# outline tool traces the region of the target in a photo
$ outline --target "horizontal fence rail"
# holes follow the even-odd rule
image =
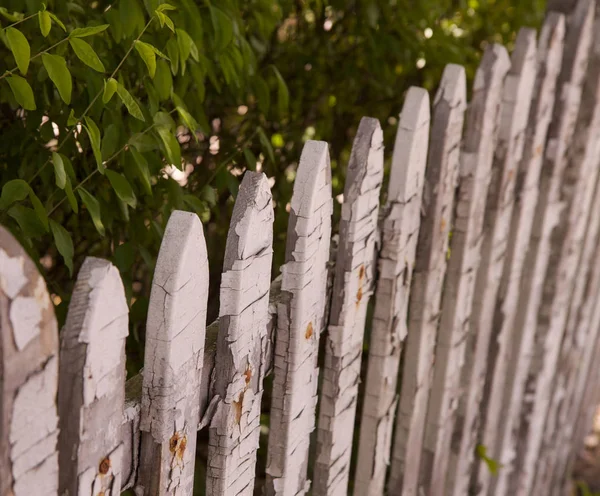
[[[154,273],[147,317],[144,368],[126,382],[125,342],[129,332],[127,299],[119,272],[109,261],[88,256],[81,264],[63,329],[59,333],[50,296],[34,263],[8,230],[0,228],[0,496],[61,495],[108,496],[130,489],[134,495],[330,495],[380,496],[563,495],[569,490],[570,470],[600,396],[600,267],[600,88],[600,5],[593,0],[555,1],[551,5],[538,39],[531,28],[519,31],[511,55],[501,45],[487,45],[469,93],[463,66],[447,64],[431,106],[428,91],[412,86],[405,96],[391,153],[389,184],[384,183],[384,137],[379,121],[365,116],[358,125],[347,168],[339,225],[335,225],[328,143],[307,140],[298,163],[289,214],[284,264],[278,277],[272,273],[274,212],[268,178],[260,172],[245,171],[229,226],[220,287],[218,321],[206,323],[210,265],[202,222],[196,214],[175,210],[168,220]]]

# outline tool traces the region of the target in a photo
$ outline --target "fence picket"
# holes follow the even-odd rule
[[[492,165],[499,121],[503,83],[510,66],[509,58],[505,48],[495,44],[487,47],[475,77],[472,99],[466,113],[466,127],[460,154],[459,179],[452,223],[451,253],[444,283],[440,322],[435,349],[435,363],[428,406],[420,474],[420,485],[426,493],[436,495],[446,492],[446,477],[450,460],[450,450],[459,399],[462,395],[460,391],[461,373],[469,331],[475,278],[479,264],[487,194],[492,172]],[[451,467],[449,472],[456,475],[455,484],[460,494],[468,480],[471,459],[470,440],[470,424],[466,424],[468,432],[463,432],[462,446],[467,446],[465,457]]]
[[[412,282],[408,329],[399,408],[394,443],[389,491],[406,495],[418,494],[419,473],[426,415],[431,382],[431,372],[440,308],[441,296],[447,261],[448,239],[452,215],[455,188],[458,176],[459,152],[466,100],[466,82],[464,68],[450,63],[445,68],[435,101],[423,200],[423,220],[418,239],[418,248]]]
[[[278,305],[277,329],[275,338],[274,373],[265,491],[267,495],[281,495],[304,494],[308,491],[310,483],[307,479],[307,471],[310,434],[314,429],[317,398],[318,376],[317,356],[319,347],[319,337],[325,326],[326,289],[331,229],[332,199],[328,146],[325,142],[309,141],[304,146],[294,186],[288,229],[285,264],[282,268],[282,292],[285,296]]]
[[[141,418],[140,427],[142,434],[139,473],[136,490],[146,495],[180,495],[192,493],[199,412],[200,377],[202,369],[208,287],[208,269],[206,248],[202,225],[196,214],[175,210],[169,219],[157,261],[152,288],[147,321]]]
[[[268,365],[264,362],[268,339],[267,330],[274,216],[270,190],[265,174],[247,171],[240,187],[233,212],[227,239],[221,284],[219,325],[213,391],[220,399],[210,426],[210,435],[207,468],[207,493],[213,495],[253,495],[256,455],[259,441],[261,404],[264,377]]]
[[[371,118],[362,118],[354,142],[348,166],[342,207],[334,282],[325,347],[325,360],[323,368],[317,436],[317,455],[315,467],[313,495],[347,495],[353,440],[352,432],[354,428],[367,308],[373,287],[376,257],[375,246],[379,208],[379,196],[383,175],[383,135],[379,122]]]
[[[56,402],[58,382],[58,332],[52,304],[44,282],[35,265],[14,237],[4,228],[0,226],[0,326],[2,331],[0,347],[0,494],[5,496],[56,495],[58,490],[58,453],[56,449],[58,433],[58,420]]]
[[[401,351],[407,334],[407,317],[409,296],[421,217],[420,212],[429,137],[430,112],[428,92],[421,88],[411,87],[407,94],[398,125],[391,167],[388,196],[381,226],[381,248],[378,262],[379,278],[377,283],[375,305],[369,350],[368,366],[360,428],[360,433],[354,491],[355,496],[383,494],[387,467],[389,462],[396,405],[397,385]]]
[[[66,323],[61,332],[59,375],[60,384],[71,386],[61,388],[58,395],[59,425],[59,493],[96,496],[107,494],[119,494],[121,489],[123,448],[122,437],[122,420],[124,411],[125,357],[125,339],[128,334],[128,307],[122,282],[118,270],[108,261],[88,256],[80,269],[69,307]]]

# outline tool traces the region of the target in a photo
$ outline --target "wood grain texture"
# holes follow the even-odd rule
[[[451,64],[446,66],[438,92],[435,99],[431,136],[425,182],[423,221],[419,232],[417,253],[413,277],[409,310],[408,332],[399,406],[391,467],[389,490],[395,494],[416,495],[419,490],[419,473],[427,408],[432,378],[432,367],[440,310],[441,296],[447,261],[448,237],[451,223],[455,189],[458,176],[460,142],[466,104],[466,84],[464,68]]]
[[[326,336],[323,380],[321,385],[313,495],[347,495],[353,440],[354,425],[358,395],[365,324],[368,304],[373,288],[376,255],[375,247],[379,209],[379,197],[383,174],[383,135],[379,122],[371,118],[362,118],[354,142],[347,170],[339,231],[339,240],[328,328]]]
[[[435,350],[435,363],[426,420],[425,434],[420,472],[420,485],[428,495],[444,494],[447,488],[446,479],[450,462],[450,449],[456,418],[457,408],[461,395],[461,371],[465,356],[465,345],[469,337],[470,316],[473,302],[475,279],[480,260],[482,236],[488,189],[491,180],[494,149],[496,144],[504,78],[511,65],[505,47],[495,44],[487,47],[475,77],[472,98],[466,113],[466,124],[460,156],[459,179],[455,202],[450,256],[444,284],[440,323]],[[469,434],[463,430],[463,444],[466,448],[459,459],[459,463],[450,466],[450,473],[456,473],[455,483],[461,493],[468,482],[471,454]]]
[[[44,282],[35,265],[12,235],[0,226],[0,399],[0,495],[7,496],[56,495],[58,490],[58,453],[56,449],[58,433],[58,421],[56,401],[58,382],[58,332],[52,304]]]
[[[271,194],[266,175],[249,171],[245,175],[240,187],[233,212],[226,244],[220,295],[219,332],[212,390],[219,402],[211,422],[207,466],[207,493],[213,495],[252,495],[254,490],[255,465],[259,441],[261,404],[265,372],[270,367],[265,362],[269,337],[267,333],[274,216]]]
[[[125,380],[125,340],[128,334],[128,308],[123,285],[118,270],[108,261],[88,256],[80,269],[69,306],[66,322],[60,337],[61,341],[59,375],[60,388],[58,397],[59,403],[60,432],[58,445],[60,470],[59,489],[60,494],[76,494],[82,496],[99,496],[109,494],[119,494],[122,486],[122,467],[123,449],[121,424],[124,412]]]
[[[393,430],[397,401],[397,383],[401,353],[407,333],[407,320],[409,296],[421,217],[420,213],[429,137],[430,110],[428,92],[421,88],[411,87],[407,94],[399,121],[393,153],[387,202],[383,212],[381,226],[381,247],[378,259],[378,274],[374,314],[372,324],[367,373],[362,412],[354,488],[354,496],[383,494],[387,468],[389,464]]]
[[[331,174],[327,144],[323,142],[309,141],[304,146],[294,186],[288,229],[285,264],[282,268],[282,292],[286,295],[278,306],[277,328],[275,341],[274,374],[267,465],[266,495],[291,495],[306,494],[310,485],[307,476],[308,455],[310,434],[314,429],[317,398],[318,374],[317,359],[320,335],[326,324],[325,312],[326,307],[327,268],[330,247],[332,203],[331,192]]]
[[[175,210],[169,219],[159,254],[153,280],[147,323],[140,429],[142,433],[139,473],[136,490],[145,495],[191,495],[193,489],[196,437],[199,421],[199,398],[204,349],[208,284],[208,264],[202,224],[195,214]]]

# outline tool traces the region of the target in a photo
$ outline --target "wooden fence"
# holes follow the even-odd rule
[[[60,339],[49,295],[37,268],[10,234],[0,227],[0,495],[113,495],[131,487],[137,495],[189,495],[205,481],[194,481],[197,430],[209,429],[205,488],[208,495],[248,495],[254,492],[265,377],[273,374],[266,472],[261,490],[267,495],[442,495],[566,495],[571,465],[600,396],[600,140],[600,7],[591,0],[552,3],[538,40],[529,28],[519,32],[511,57],[500,44],[486,47],[467,106],[465,70],[459,65],[447,65],[431,109],[427,91],[410,87],[399,120],[385,205],[379,208],[383,171],[383,134],[377,119],[362,119],[349,160],[337,244],[330,246],[333,208],[328,147],[325,142],[307,141],[300,159],[291,203],[285,259],[280,276],[271,282],[273,206],[266,176],[246,171],[234,209],[225,250],[218,321],[207,327],[208,262],[202,223],[195,214],[177,211],[169,219],[155,270],[147,321],[144,370],[125,383],[125,340],[128,334],[128,307],[119,273],[109,261],[89,257],[81,267]]]

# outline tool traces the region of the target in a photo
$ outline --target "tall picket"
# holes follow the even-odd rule
[[[273,224],[274,215],[270,190],[265,174],[247,171],[240,187],[229,228],[221,284],[219,322],[219,333],[214,374],[213,394],[219,396],[219,402],[211,422],[207,469],[207,493],[213,495],[252,495],[254,491],[255,468],[260,429],[261,402],[263,391],[263,381],[268,365],[265,361],[268,340],[267,329],[272,256]]]
[[[368,303],[373,290],[376,257],[375,246],[379,208],[379,197],[383,174],[383,135],[379,122],[371,118],[362,118],[354,142],[347,171],[339,233],[332,298],[326,339],[317,436],[317,455],[315,467],[313,495],[347,495],[353,442],[353,432],[358,396],[365,324]]]
[[[450,449],[459,401],[462,395],[460,391],[461,373],[465,355],[465,345],[469,339],[470,319],[476,275],[480,260],[482,236],[488,189],[492,174],[492,165],[496,141],[504,78],[509,69],[510,61],[505,48],[496,44],[487,47],[475,77],[472,99],[466,113],[466,126],[460,155],[459,178],[454,218],[452,224],[451,254],[444,283],[439,332],[435,348],[435,361],[432,386],[427,413],[425,435],[420,473],[420,485],[426,493],[443,494],[446,489],[446,477],[450,460]],[[453,475],[458,469],[456,485],[461,487],[466,483],[460,478],[470,470],[471,450],[460,460],[459,469],[454,464],[449,471]],[[464,432],[463,443],[468,434]]]
[[[308,456],[310,436],[315,427],[318,379],[317,359],[320,335],[325,327],[326,289],[331,229],[332,200],[331,193],[331,173],[328,149],[326,142],[308,141],[304,146],[294,186],[288,228],[285,263],[282,269],[282,292],[285,296],[278,306],[274,361],[274,374],[265,491],[267,495],[306,494],[311,484],[307,479]]]
[[[140,429],[142,433],[139,473],[135,492],[147,495],[190,495],[193,488],[197,430],[199,423],[199,396],[204,347],[208,290],[208,264],[202,224],[196,214],[174,210],[169,219],[155,269],[147,321]]]
[[[441,296],[447,261],[448,239],[452,218],[454,195],[458,173],[460,141],[466,104],[466,81],[463,67],[451,64],[446,66],[435,100],[423,199],[424,216],[418,239],[418,249],[414,268],[409,311],[408,331],[399,408],[397,415],[389,491],[406,495],[418,495],[419,472],[428,400],[430,391],[432,366],[440,310]]]
[[[58,491],[58,453],[56,449],[58,434],[58,419],[55,399],[58,386],[58,331],[52,303],[48,294],[44,280],[23,248],[7,230],[0,226],[0,381],[0,495],[5,496],[56,495]]]
[[[379,274],[369,350],[367,377],[364,394],[354,491],[355,496],[383,494],[386,472],[389,461],[396,408],[397,382],[401,354],[407,333],[407,317],[409,297],[421,218],[420,213],[428,145],[430,115],[428,94],[423,88],[411,87],[407,93],[398,126],[392,160],[387,203],[384,210],[381,226],[381,246],[378,263]]]

